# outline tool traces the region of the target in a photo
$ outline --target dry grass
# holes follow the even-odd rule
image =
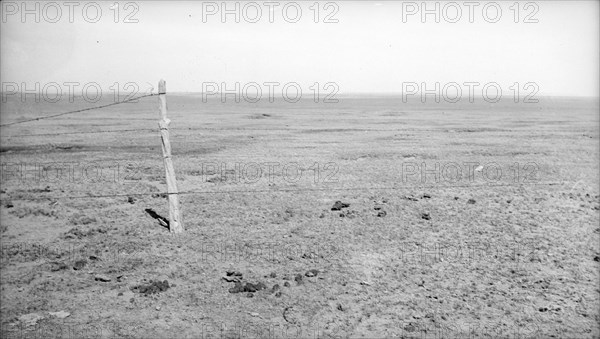
[[[38,323],[50,332],[67,327],[104,337],[270,337],[403,336],[408,337],[463,336],[469,328],[482,337],[532,334],[542,337],[598,337],[599,309],[598,101],[551,100],[535,105],[506,104],[423,107],[389,99],[344,99],[338,104],[202,104],[197,97],[169,96],[174,161],[181,191],[203,192],[181,196],[186,233],[174,237],[144,211],[147,207],[168,218],[163,171],[158,132],[66,135],[25,138],[20,134],[85,130],[109,123],[116,128],[153,128],[157,125],[154,100],[140,102],[126,112],[122,106],[111,107],[100,115],[91,112],[67,118],[17,125],[2,136],[2,163],[96,162],[110,173],[109,164],[120,163],[118,181],[106,173],[102,180],[4,180],[2,187],[2,244],[35,243],[53,250],[40,252],[16,248],[2,252],[2,334],[14,333],[20,315],[38,313],[46,317]],[[434,165],[465,162],[498,163],[505,175],[489,183],[479,174],[472,180],[434,182],[431,177],[402,177],[403,164]],[[279,170],[268,180],[265,171],[259,180],[231,180],[239,173],[234,164],[266,163],[297,164],[303,174],[297,181]],[[229,269],[243,273],[243,281],[265,283],[268,288],[252,294],[228,292],[235,285],[221,279]],[[536,182],[515,181],[510,165],[536,163]],[[170,289],[146,296],[131,292],[131,287],[168,279]],[[61,321],[46,313],[63,310],[72,314]],[[337,199],[351,205],[341,211],[329,210]],[[10,112],[18,103],[3,105],[3,119],[12,119]],[[226,164],[223,173],[206,167],[206,163]],[[109,283],[94,280],[98,273],[112,278]],[[86,261],[83,269],[72,269],[80,259]],[[304,276],[311,269],[319,270],[316,277]],[[88,195],[120,195],[92,199]],[[281,296],[270,289],[279,284]],[[315,162],[320,174],[315,181]]]

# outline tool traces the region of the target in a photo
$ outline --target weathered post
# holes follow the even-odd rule
[[[159,125],[162,144],[162,150],[166,175],[167,188],[169,205],[169,228],[171,233],[179,233],[183,232],[183,228],[179,205],[178,192],[175,173],[171,156],[171,147],[169,139],[169,132],[168,128],[170,121],[167,117],[166,90],[166,82],[161,79],[158,86],[158,91],[160,118]]]

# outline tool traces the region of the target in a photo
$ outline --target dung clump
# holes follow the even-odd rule
[[[234,287],[230,288],[229,291],[231,293],[239,293],[246,292],[253,293],[267,288],[265,284],[261,282],[256,283],[256,284],[248,282],[244,284],[240,282],[236,282]]]
[[[141,284],[130,288],[132,292],[137,293],[143,294],[146,296],[157,293],[167,291],[170,287],[168,280],[161,281],[151,281],[147,284]]]
[[[344,208],[346,208],[350,206],[351,205],[347,203],[343,203],[340,201],[336,201],[332,207],[331,210],[334,211],[339,211]]]

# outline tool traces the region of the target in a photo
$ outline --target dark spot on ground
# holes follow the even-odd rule
[[[231,293],[252,292],[256,292],[261,290],[266,289],[266,285],[264,284],[265,283],[259,282],[255,284],[248,282],[244,284],[240,282],[236,282],[234,287],[230,288],[229,291]]]
[[[80,261],[76,261],[73,267],[74,270],[78,270],[82,269],[86,266],[87,262],[86,260],[78,260]]]
[[[141,284],[130,288],[132,292],[137,293],[143,294],[146,296],[153,294],[160,293],[158,292],[163,292],[170,288],[169,284],[167,280],[163,280],[165,281],[150,281],[149,284]]]
[[[318,270],[314,269],[312,269],[308,271],[305,273],[306,278],[307,277],[314,277],[318,275]]]
[[[231,271],[226,271],[226,275],[229,276],[237,276],[241,277],[243,274],[241,272],[237,271],[233,271],[229,270]]]
[[[331,210],[334,211],[338,211],[344,208],[346,208],[350,206],[351,205],[347,203],[343,203],[340,201],[336,201],[332,207]]]
[[[53,272],[63,270],[68,268],[69,267],[65,264],[61,262],[53,262],[52,264],[51,262],[50,271],[52,271]]]

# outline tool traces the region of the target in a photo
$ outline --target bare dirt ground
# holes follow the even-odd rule
[[[291,103],[236,104],[202,103],[200,96],[168,96],[174,162],[180,190],[185,232],[175,237],[145,210],[169,217],[158,127],[157,98],[2,129],[1,234],[1,337],[236,338],[302,338],[365,337],[448,338],[479,337],[598,338],[600,318],[599,132],[598,100],[542,98],[539,104],[403,104],[399,98],[342,98],[339,104]],[[13,102],[2,104],[2,123],[92,106],[84,102],[57,105]],[[148,129],[116,133],[102,132],[119,129]]]

